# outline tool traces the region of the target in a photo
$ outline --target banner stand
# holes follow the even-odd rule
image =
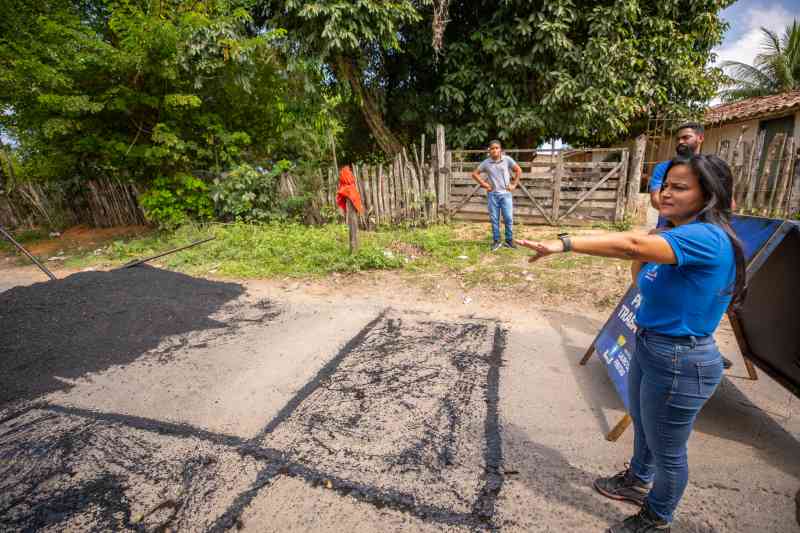
[[[740,319],[734,311],[728,310],[727,315],[744,360],[744,363],[748,373],[749,378],[754,381],[758,380],[758,374],[754,366],[749,357],[752,352],[744,334]]]
[[[605,437],[607,441],[616,442],[629,426],[632,422],[630,415],[626,413],[609,432]],[[585,366],[595,351],[595,343],[593,342],[590,346],[581,360],[579,364]]]

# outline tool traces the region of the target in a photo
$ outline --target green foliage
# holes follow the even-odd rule
[[[307,195],[298,195],[294,196],[291,196],[281,201],[280,206],[281,212],[285,214],[285,216],[294,221],[303,221],[310,204],[310,197]]]
[[[126,0],[94,2],[7,0],[0,26],[0,129],[17,139],[26,177],[74,181],[111,176],[146,182],[152,176],[168,176],[199,170],[222,171],[246,160],[305,156],[301,149],[286,145],[286,137],[308,136],[308,130],[329,125],[332,118],[323,115],[324,95],[318,90],[321,73],[317,65],[304,60],[286,64],[280,51],[287,34],[281,29],[254,28],[251,14],[254,0],[168,0],[161,2]]]
[[[338,54],[347,54],[359,52],[366,48],[390,51],[400,49],[400,35],[398,31],[401,24],[417,22],[421,18],[412,0],[403,0],[388,2],[381,0],[325,0],[284,0],[271,3],[281,9],[282,14],[280,20],[286,24],[284,27],[300,27],[305,30],[302,45],[305,49],[316,53],[322,60],[326,60]]]
[[[695,2],[689,10],[685,1],[675,0],[651,3],[628,0],[609,2],[558,0],[531,6],[530,2],[515,0],[498,4],[481,3],[480,9],[465,9],[466,2],[450,3],[451,20],[446,31],[441,80],[435,87],[453,134],[449,137],[460,144],[478,145],[493,136],[523,144],[559,137],[570,143],[607,143],[627,134],[632,123],[649,112],[659,111],[671,114],[690,114],[702,108],[715,91],[722,72],[710,67],[713,47],[720,42],[726,25],[718,18],[718,9],[731,2]]]
[[[762,52],[756,56],[754,66],[734,61],[725,61],[722,66],[730,72],[730,78],[725,90],[720,93],[724,101],[730,101],[785,92],[800,88],[800,22],[796,19],[786,27],[782,37],[775,32],[762,27]]]
[[[214,180],[212,195],[218,215],[224,220],[228,220],[248,222],[266,222],[280,217],[281,212],[279,208],[278,187],[281,174],[289,168],[290,164],[286,159],[276,163],[269,171],[261,172],[249,165],[242,164],[223,177]]]
[[[348,252],[348,234],[345,225],[306,226],[289,222],[262,224],[243,223],[200,225],[189,224],[174,232],[163,232],[125,242],[120,241],[106,247],[100,255],[92,254],[66,261],[68,267],[82,267],[90,264],[106,266],[120,264],[213,235],[214,241],[162,258],[157,264],[192,274],[242,278],[282,277],[303,278],[371,270],[402,270],[429,287],[440,294],[449,290],[439,286],[443,277],[462,283],[461,287],[514,288],[534,294],[544,290],[554,294],[578,294],[595,303],[604,298],[606,306],[613,305],[629,282],[627,269],[620,269],[618,260],[566,254],[549,258],[532,266],[527,261],[528,253],[524,250],[506,250],[492,254],[488,241],[480,238],[486,231],[485,225],[436,226],[427,228],[399,229],[360,233],[360,250],[355,255]],[[612,297],[597,297],[597,292],[585,290],[587,277],[608,279],[605,274],[598,276],[600,270],[619,280]],[[552,233],[540,233],[539,238],[553,238],[559,230],[554,228]]]
[[[209,195],[209,188],[203,181],[187,174],[178,174],[171,177],[159,177],[154,180],[150,188],[140,198],[141,205],[148,219],[163,229],[174,229],[192,220],[209,220],[213,215],[213,204]]]
[[[282,276],[297,277],[322,275],[334,272],[354,272],[366,270],[401,268],[405,263],[401,255],[386,253],[386,235],[377,234],[365,235],[358,253],[353,255],[349,254],[347,228],[341,225],[307,226],[291,222],[277,222],[264,225],[241,223],[207,226],[186,225],[173,233],[163,233],[127,242],[119,241],[107,247],[102,255],[76,260],[68,264],[74,266],[100,262],[124,263],[134,258],[153,254],[165,249],[183,245],[213,233],[216,239],[203,245],[164,258],[166,266],[187,272],[242,277],[261,277]]]
[[[435,54],[430,43],[434,12],[428,0],[414,3],[421,20],[367,9],[374,2],[351,2],[348,14],[354,21],[347,26],[333,27],[333,11],[342,2],[325,2],[330,9],[319,7],[320,2],[295,0],[292,5],[304,5],[292,22],[322,54],[331,54],[333,48],[322,41],[332,35],[348,61],[356,66],[365,93],[353,89],[352,97],[364,114],[366,123],[376,137],[375,114],[400,138],[407,142],[416,141],[421,133],[433,134],[436,122],[446,125],[449,144],[457,146],[482,146],[488,138],[499,137],[512,145],[529,147],[557,136],[574,145],[609,143],[633,132],[648,114],[696,115],[715,93],[724,75],[713,66],[712,48],[721,42],[726,25],[718,15],[732,0],[691,2],[668,0],[662,2],[565,0],[543,2],[450,0],[442,52]],[[361,28],[367,23],[366,13],[386,18],[385,24],[396,27],[398,41],[385,41]],[[348,37],[361,34],[361,48],[350,47]],[[334,62],[330,67],[340,81],[349,83]],[[359,151],[368,149],[362,137],[352,136],[351,143],[360,143]],[[284,16],[275,18],[283,25]]]

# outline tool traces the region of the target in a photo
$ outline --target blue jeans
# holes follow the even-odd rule
[[[687,443],[697,415],[705,403],[713,394],[721,380],[723,369],[721,355],[712,336],[702,338],[688,337],[668,337],[641,329],[637,335],[636,351],[632,359],[628,378],[630,413],[634,423],[634,452],[630,467],[636,476],[646,483],[653,482],[653,487],[646,499],[649,508],[661,518],[670,522],[688,481]]]
[[[502,214],[505,226],[505,237],[506,241],[513,241],[513,208],[512,193],[507,191],[501,192],[492,191],[487,193],[488,206],[492,229],[493,242],[500,242],[500,214]]]

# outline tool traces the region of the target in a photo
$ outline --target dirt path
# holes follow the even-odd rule
[[[584,306],[551,306],[496,291],[465,291],[440,279],[438,289],[384,273],[320,282],[251,281],[243,284],[247,293],[207,318],[237,325],[226,333],[198,330],[173,335],[122,364],[60,380],[61,386],[44,396],[0,410],[0,529],[84,530],[277,531],[462,531],[490,528],[512,531],[599,531],[633,509],[598,497],[589,486],[595,476],[615,471],[629,458],[633,434],[629,431],[615,444],[602,437],[623,411],[599,360],[581,368],[577,363],[607,314]],[[793,497],[800,483],[800,402],[765,376],[749,382],[729,331],[724,327],[718,337],[723,350],[736,364],[701,415],[690,446],[691,479],[674,531],[797,531]],[[0,269],[0,287],[41,279],[34,270]],[[267,318],[258,303],[266,301],[275,305]]]

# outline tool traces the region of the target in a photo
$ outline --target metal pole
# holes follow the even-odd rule
[[[142,259],[136,260],[122,266],[114,270],[119,270],[133,267],[158,258],[174,253],[193,247],[197,245],[205,243],[215,239],[215,237],[211,237],[203,240],[197,241],[184,246],[169,250],[153,256]]]
[[[50,271],[29,252],[19,243],[0,225],[0,233],[7,239],[21,252],[25,255],[39,268],[52,280],[57,280],[56,276]]]

